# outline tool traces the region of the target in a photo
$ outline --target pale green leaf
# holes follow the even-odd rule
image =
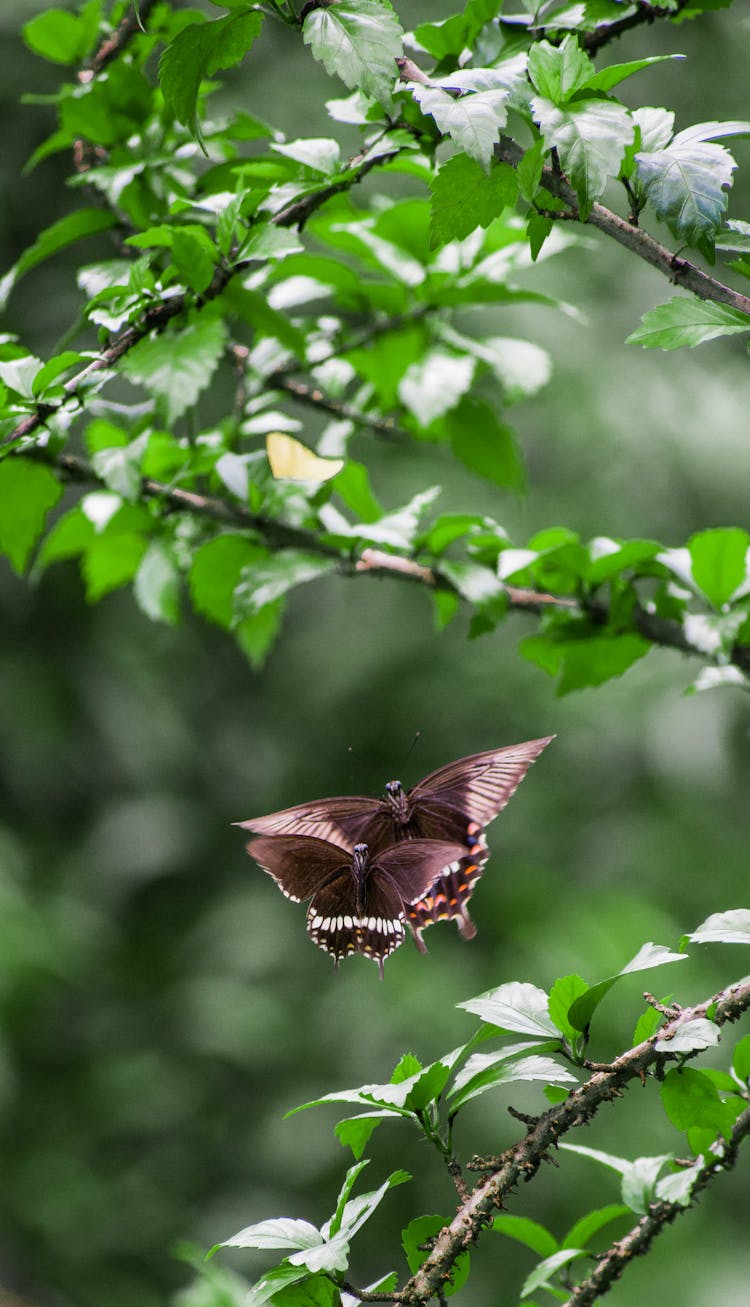
[[[303,22],[303,39],[316,59],[323,63],[329,73],[339,76],[349,88],[358,89],[390,108],[397,71],[395,61],[402,54],[404,32],[390,5],[371,0],[340,0],[333,6],[316,8],[308,12]]]
[[[148,547],[135,574],[133,587],[135,597],[142,611],[154,621],[163,621],[174,626],[179,618],[179,574],[170,550],[164,542],[155,539]]]
[[[748,552],[750,548],[750,535],[741,528],[715,528],[698,533],[692,536],[688,544],[692,567],[693,579],[714,606],[720,608],[731,599],[733,594],[746,579]]]
[[[559,1039],[559,1032],[550,1018],[548,1007],[548,996],[545,991],[529,983],[510,982],[477,997],[460,1003],[458,1007],[480,1016],[482,1020],[506,1032],[524,1033],[535,1039]]]
[[[528,55],[528,74],[534,86],[541,96],[559,106],[563,105],[579,91],[589,86],[596,74],[594,65],[588,55],[581,49],[575,36],[569,33],[558,46],[545,40],[534,42]]]
[[[657,216],[665,221],[674,235],[692,245],[704,248],[719,231],[727,205],[727,188],[731,186],[736,163],[730,153],[722,146],[693,140],[688,141],[675,139],[665,150],[636,153],[635,159],[642,187]]]
[[[593,99],[572,102],[560,109],[547,99],[537,97],[532,100],[533,109],[548,148],[557,150],[561,165],[576,190],[582,221],[588,217],[593,203],[602,193],[608,180],[618,174],[625,150],[634,138],[634,125],[626,109],[615,102]]]
[[[185,327],[170,325],[160,334],[141,340],[120,360],[120,369],[133,382],[142,384],[161,403],[168,424],[176,422],[196,401],[199,395],[210,385],[224,350],[227,330],[225,323],[211,308],[194,315]]]
[[[674,349],[686,346],[692,347],[718,337],[750,331],[750,315],[746,315],[725,305],[692,297],[679,296],[647,312],[643,317],[640,326],[627,338],[626,343],[639,344],[646,348]]]
[[[15,571],[22,575],[34,545],[43,531],[47,515],[62,495],[62,486],[49,467],[13,455],[0,463],[0,551],[6,555]]]
[[[231,67],[240,61],[259,34],[262,26],[262,14],[255,9],[226,16],[209,22],[192,23],[182,30],[161,56],[159,70],[163,95],[179,121],[185,124],[198,139],[202,140],[197,114],[198,95],[201,81],[219,70]]]
[[[750,944],[750,909],[736,909],[710,915],[696,930],[687,936],[690,941],[702,943],[713,942]]]
[[[240,581],[235,590],[235,616],[238,620],[250,613],[255,613],[297,586],[318,578],[332,571],[336,565],[336,560],[292,549],[288,549],[247,565],[242,569]]]
[[[410,88],[423,113],[433,117],[440,131],[451,138],[457,147],[479,163],[485,172],[489,173],[495,146],[499,140],[500,129],[506,124],[508,92],[502,88],[470,93],[456,97],[438,86],[410,83]]]

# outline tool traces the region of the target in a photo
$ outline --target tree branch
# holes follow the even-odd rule
[[[740,1144],[750,1133],[750,1105],[736,1119],[731,1136],[722,1153],[711,1154],[695,1180],[689,1205],[662,1201],[650,1204],[648,1211],[626,1236],[612,1244],[600,1260],[595,1271],[577,1285],[565,1303],[565,1307],[587,1307],[610,1290],[634,1257],[646,1253],[654,1240],[672,1222],[691,1208],[699,1194],[716,1176],[733,1168],[736,1163]]]
[[[591,1120],[603,1103],[614,1100],[632,1080],[643,1078],[648,1069],[666,1058],[690,1058],[698,1052],[670,1054],[663,1046],[688,1021],[705,1018],[710,1007],[713,1021],[720,1025],[735,1020],[750,1007],[750,981],[746,980],[721,992],[704,1003],[684,1010],[651,1037],[614,1060],[609,1070],[597,1072],[582,1086],[572,1092],[564,1101],[543,1114],[520,1141],[501,1156],[499,1167],[479,1183],[451,1223],[442,1230],[424,1263],[399,1293],[399,1301],[406,1304],[425,1303],[436,1295],[457,1259],[478,1237],[510,1191],[522,1181],[529,1181],[561,1137],[571,1129]]]
[[[241,504],[169,485],[151,478],[144,478],[142,482],[142,496],[147,499],[160,500],[169,510],[195,513],[226,524],[250,529],[257,533],[272,547],[300,549],[344,562],[339,550],[321,540],[313,532],[290,526],[275,519],[252,513]],[[69,454],[50,455],[43,447],[24,451],[24,456],[56,467],[68,481],[93,484],[105,487],[106,483],[83,458]]]
[[[276,384],[278,389],[284,391],[292,398],[302,404],[329,413],[338,418],[369,429],[386,439],[408,439],[407,433],[399,429],[393,419],[361,411],[350,405],[330,399],[317,386],[297,381],[287,375],[281,377]]]
[[[696,265],[676,255],[645,232],[596,201],[586,222],[598,229],[659,271],[675,284],[681,286],[701,299],[725,304],[750,316],[750,298],[710,276]],[[567,215],[556,215],[580,220],[577,197],[565,175],[546,165],[542,170],[541,179],[543,186],[567,205],[570,211]],[[495,149],[496,158],[516,168],[525,152],[507,136],[502,136]]]
[[[648,3],[647,0],[638,0],[637,7],[633,13],[597,28],[583,37],[583,47],[592,57],[613,39],[617,39],[628,31],[644,24],[650,24],[659,19],[674,19],[685,7],[688,0],[679,0],[671,9]]]
[[[338,560],[344,574],[388,575],[462,597],[455,583],[436,566],[429,566],[408,555],[388,552],[366,545],[356,556],[356,544],[353,540],[353,556],[347,556],[312,530],[292,527],[275,519],[252,513],[240,503],[169,485],[151,478],[144,478],[141,492],[144,498],[160,500],[174,511],[189,512],[257,532],[271,548],[294,548]],[[675,650],[718,666],[718,659],[689,641],[681,625],[636,607],[633,617],[637,630],[654,645]],[[563,608],[583,616],[590,616],[590,610],[574,598],[505,585],[504,591],[510,610],[538,615],[551,608]],[[106,483],[84,459],[72,454],[54,454],[43,446],[18,450],[21,456],[56,467],[65,479],[106,488]],[[750,674],[750,646],[735,644],[727,660],[746,675]],[[595,611],[603,626],[608,621],[608,611],[605,605],[597,605]]]
[[[172,296],[158,302],[146,310],[138,323],[124,329],[109,347],[64,385],[65,402],[77,397],[86,380],[97,372],[108,370],[138,343],[152,333],[159,334],[169,322],[190,307],[207,303],[218,297],[232,278],[248,269],[253,260],[241,259],[237,263],[217,268],[211,284],[202,296],[183,294]],[[385,154],[374,159],[367,160],[345,181],[305,197],[276,214],[271,220],[273,225],[282,226],[302,225],[316,208],[332,195],[355,184],[377,163],[382,163],[392,155]],[[60,406],[40,402],[0,443],[1,448],[32,434],[45,424],[58,410]]]
[[[92,57],[87,68],[80,71],[78,75],[79,81],[84,82],[90,81],[92,76],[96,76],[111,62],[120,55],[129,42],[142,27],[158,0],[141,0],[137,9],[135,2],[130,5],[126,14],[115,31],[105,38]]]

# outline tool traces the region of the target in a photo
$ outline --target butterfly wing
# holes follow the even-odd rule
[[[523,779],[530,766],[555,736],[550,736],[462,758],[433,772],[416,785],[408,794],[409,826],[416,836],[437,839],[461,840],[470,851],[456,865],[437,877],[427,893],[410,907],[407,916],[418,946],[423,948],[421,931],[438,921],[455,919],[462,937],[474,938],[476,928],[469,915],[467,905],[489,857],[483,830],[504,808]]]
[[[236,824],[242,828],[263,835],[297,834],[311,836],[337,844],[351,852],[356,842],[372,844],[369,835],[374,835],[372,846],[380,835],[379,828],[390,820],[387,805],[380,800],[362,796],[333,798],[301,804],[273,813]]]
[[[358,951],[377,962],[382,979],[384,961],[403,941],[405,932],[403,903],[396,887],[385,878],[371,875],[367,877],[364,908],[357,911],[354,881],[350,876],[347,884],[339,879],[329,882],[314,895],[308,911],[307,930],[314,942],[332,956],[337,966],[342,958]]]
[[[457,838],[463,840],[487,826],[508,803],[530,766],[555,736],[550,736],[499,749],[468,756],[442,767],[419,782],[407,795],[410,821],[416,835],[425,838]]]
[[[272,877],[286,897],[295,902],[306,901],[323,887],[344,877],[351,879],[351,857],[339,846],[321,839],[307,836],[280,834],[260,837],[247,843],[247,851],[264,871]]]
[[[344,460],[340,459],[321,457],[288,434],[280,432],[270,432],[266,438],[266,451],[272,474],[275,479],[287,479],[315,484],[321,484],[335,476],[344,466]]]

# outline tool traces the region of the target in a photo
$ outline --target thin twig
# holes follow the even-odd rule
[[[750,1133],[750,1105],[736,1119],[729,1142],[717,1141],[720,1150],[715,1153],[709,1150],[708,1160],[698,1173],[692,1188],[689,1204],[685,1205],[675,1202],[660,1201],[650,1204],[648,1211],[627,1235],[613,1243],[600,1260],[592,1274],[578,1284],[567,1300],[565,1307],[587,1307],[610,1290],[634,1257],[646,1253],[654,1239],[672,1222],[690,1209],[702,1190],[720,1174],[733,1168],[737,1161],[739,1146]]]
[[[340,1289],[364,1302],[399,1302],[399,1296],[395,1293],[376,1292],[358,1288],[346,1281],[335,1281]]]
[[[77,75],[82,82],[90,80],[91,74],[97,75],[111,62],[120,55],[130,41],[144,25],[157,0],[140,0],[140,5],[132,4],[117,28],[102,42],[89,62],[87,70],[83,70]]]
[[[352,406],[329,398],[317,386],[297,381],[287,375],[279,380],[277,388],[284,391],[300,403],[331,414],[338,418],[369,429],[387,439],[408,439],[408,434],[398,428],[393,418],[386,418],[359,410]]]
[[[610,23],[598,27],[593,31],[585,35],[582,43],[584,48],[590,55],[594,55],[612,40],[620,37],[628,31],[644,24],[650,24],[659,19],[674,19],[687,4],[687,0],[678,0],[670,9],[648,3],[647,0],[641,0],[634,12]]]

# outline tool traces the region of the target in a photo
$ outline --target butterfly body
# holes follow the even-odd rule
[[[294,835],[272,835],[255,839],[247,845],[248,852],[275,881],[286,896],[298,902],[310,899],[306,930],[315,943],[333,957],[337,966],[342,958],[358,951],[377,962],[382,976],[383,960],[403,942],[409,904],[423,896],[440,872],[458,863],[463,853],[462,846],[442,841],[414,840],[373,854],[366,843],[358,842],[351,851],[318,837]]]
[[[405,915],[418,947],[425,951],[420,932],[439,920],[455,920],[462,937],[469,939],[477,933],[466,906],[489,857],[484,831],[507,804],[533,762],[554,737],[550,736],[465,757],[438,769],[407,791],[398,779],[386,783],[384,800],[361,796],[339,797],[307,803],[241,823],[242,827],[261,834],[298,833],[327,840],[351,852],[357,844],[367,844],[370,858],[404,841],[444,841],[460,847],[460,857],[446,870],[441,870],[430,886],[406,905]]]

